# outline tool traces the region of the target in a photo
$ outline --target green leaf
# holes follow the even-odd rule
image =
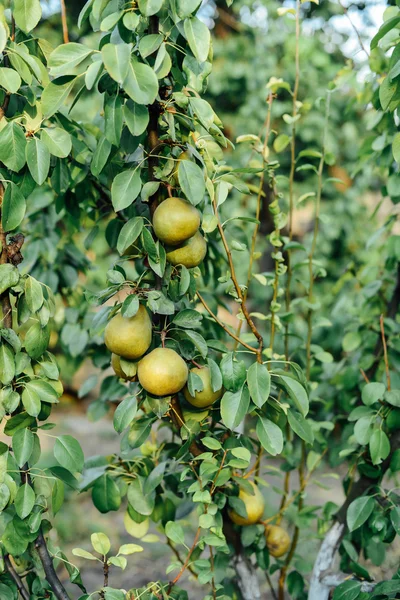
[[[163,34],[160,33],[156,34],[152,34],[146,35],[140,39],[139,46],[139,51],[142,57],[145,58],[149,56],[155,52],[159,48],[162,43],[164,39]]]
[[[84,454],[78,441],[70,435],[60,435],[56,440],[54,447],[54,455],[59,464],[72,473],[77,472],[82,472],[84,461]]]
[[[118,554],[129,555],[139,552],[143,552],[143,548],[139,545],[131,543],[129,544],[122,544],[118,551]]]
[[[2,67],[0,70],[0,86],[1,86],[11,93],[16,93],[20,87],[22,82],[21,83],[21,78],[19,74],[13,69],[6,67]]]
[[[281,134],[277,136],[278,137],[274,140],[273,147],[275,151],[275,152],[279,153],[283,151],[288,145],[290,142],[290,137],[285,134]]]
[[[191,50],[199,62],[206,62],[210,48],[210,32],[207,26],[201,21],[195,17],[186,18],[184,22],[184,31]]]
[[[400,23],[400,17],[398,16],[386,21],[381,27],[378,32],[371,41],[371,51],[378,46],[378,42],[390,31]]]
[[[185,545],[185,537],[184,532],[182,526],[174,521],[168,521],[165,526],[165,533],[168,538],[175,544]]]
[[[111,548],[110,540],[105,534],[100,532],[101,533],[93,533],[91,536],[91,542],[94,549],[98,553],[103,555],[107,555]]]
[[[400,507],[396,506],[398,507],[391,508],[393,509],[390,512],[390,516],[391,522],[398,536],[399,535],[400,537]]]
[[[0,379],[1,383],[5,385],[9,384],[13,380],[15,373],[15,363],[14,354],[8,344],[2,343],[0,346]]]
[[[6,167],[15,172],[20,171],[25,164],[26,160],[25,156],[26,140],[23,129],[14,121],[8,123],[0,132],[0,161],[4,163]]]
[[[397,86],[397,81],[392,82],[388,76],[387,76],[380,85],[379,90],[379,97],[382,108],[385,112],[387,110],[396,92]]]
[[[13,16],[18,27],[19,28],[26,33],[29,33],[37,25],[41,18],[42,14],[41,4],[39,0],[14,0]]]
[[[141,14],[147,17],[154,15],[159,12],[163,4],[163,0],[138,0],[138,4]]]
[[[120,145],[123,124],[122,101],[122,97],[118,95],[106,95],[104,104],[105,124],[105,135],[110,143],[116,146]]]
[[[237,361],[233,353],[226,353],[221,361],[220,366],[222,374],[224,386],[227,390],[232,391],[236,391],[241,388],[246,378],[246,364],[242,361]]]
[[[189,201],[195,206],[203,200],[205,192],[205,181],[203,172],[197,164],[188,160],[182,160],[179,162],[178,173],[178,180],[183,192]]]
[[[72,554],[81,558],[84,558],[90,560],[99,560],[98,558],[91,553],[83,549],[78,548],[74,548],[73,550],[72,548]]]
[[[34,491],[28,483],[24,483],[18,490],[14,503],[17,514],[21,519],[25,519],[31,512],[35,503],[35,495]]]
[[[50,55],[48,61],[48,65],[50,69],[50,73],[54,76],[71,75],[75,74],[75,68],[92,54],[93,50],[89,47],[80,43],[70,42],[70,43],[59,45]]]
[[[0,485],[0,512],[2,512],[6,507],[10,499],[11,495],[10,490],[6,484],[2,483]],[[12,597],[11,600],[14,600],[14,597]],[[1,592],[1,587],[0,590]]]
[[[65,489],[64,482],[59,479],[55,479],[53,483],[52,493],[51,506],[53,514],[55,516],[62,506],[64,501]]]
[[[36,417],[39,415],[41,408],[41,404],[40,397],[35,390],[26,387],[23,391],[21,396],[24,407],[29,416]]]
[[[129,130],[133,136],[140,136],[146,129],[149,122],[149,113],[148,109],[144,106],[136,103],[131,100],[127,100],[127,101],[123,107],[123,113],[124,119]]]
[[[110,43],[104,45],[101,50],[102,58],[106,69],[111,77],[120,84],[122,84],[127,76],[129,67],[132,48],[132,45],[123,43],[115,44]]]
[[[137,240],[141,233],[144,225],[144,221],[142,217],[134,217],[125,223],[120,232],[117,243],[117,249],[120,255],[123,255],[128,249]]]
[[[260,416],[257,421],[256,430],[257,435],[262,445],[267,452],[272,455],[275,456],[281,453],[283,449],[283,435],[280,427],[270,420]]]
[[[25,339],[25,348],[29,356],[33,359],[39,359],[48,347],[50,336],[50,331],[49,327],[42,328],[40,323],[36,321],[29,329],[26,334]]]
[[[2,224],[4,231],[11,231],[17,228],[21,223],[24,217],[26,209],[26,202],[24,197],[20,190],[20,188],[12,182],[9,182],[4,194],[2,208]]]
[[[244,386],[236,392],[227,391],[223,396],[221,402],[221,414],[223,422],[227,428],[233,430],[242,422],[248,410],[250,402],[250,395],[247,386]]]
[[[342,341],[342,346],[344,351],[347,352],[351,352],[358,348],[360,345],[362,340],[360,335],[357,331],[353,331],[345,334]]]
[[[314,439],[314,435],[310,425],[305,418],[301,414],[296,411],[289,410],[287,415],[288,419],[289,425],[294,432],[302,439],[309,444],[313,444]]]
[[[122,87],[132,100],[142,105],[151,104],[154,102],[158,93],[158,79],[153,69],[149,66],[138,61],[136,57],[132,57],[131,61],[129,64],[127,77],[123,83]]]
[[[268,399],[270,391],[271,379],[268,369],[263,365],[256,362],[251,365],[247,372],[247,381],[252,401],[260,408],[263,406]]]
[[[17,285],[19,281],[19,274],[18,269],[14,266],[8,263],[9,264],[0,264],[0,295],[6,290]]]
[[[385,401],[393,406],[400,408],[400,390],[390,390],[385,393],[384,397]]]
[[[61,158],[66,158],[70,154],[72,147],[72,142],[70,134],[66,131],[58,127],[49,127],[42,130],[41,135],[41,139],[48,149],[50,153],[54,156]]]
[[[30,381],[26,383],[26,388],[37,393],[43,402],[52,403],[58,403],[58,394],[50,383],[40,379],[36,379]]]
[[[112,147],[111,142],[104,136],[102,136],[99,141],[96,148],[95,152],[94,152],[90,166],[90,169],[93,175],[97,177],[101,172],[107,163]]]
[[[105,513],[118,510],[121,504],[121,493],[115,481],[108,475],[104,475],[98,479],[95,484],[92,491],[92,498],[95,506],[101,513]]]
[[[369,442],[369,446],[372,462],[375,465],[379,464],[389,456],[390,452],[390,442],[388,437],[385,432],[381,429],[375,429],[371,436]]]
[[[150,516],[154,510],[155,498],[154,492],[150,494],[144,492],[143,485],[143,478],[138,477],[129,484],[128,489],[127,496],[129,504],[133,507],[135,511],[144,516]]]
[[[20,469],[24,464],[28,462],[32,454],[34,447],[34,435],[31,430],[26,428],[22,428],[15,432],[12,438],[12,445],[15,458]]]
[[[114,178],[111,189],[112,203],[115,211],[117,212],[123,210],[132,204],[139,194],[141,187],[141,179],[139,170],[135,170],[127,170],[120,173]]]
[[[355,530],[365,523],[371,514],[375,506],[375,502],[373,498],[367,496],[363,496],[353,501],[349,506],[347,513],[347,524],[350,531],[351,532]]]
[[[28,276],[25,282],[25,296],[28,307],[31,312],[36,312],[42,307],[44,299],[43,295],[42,286],[37,280],[30,276]]]
[[[398,133],[393,137],[392,150],[394,159],[399,165],[400,163],[400,133]]]
[[[333,596],[333,600],[356,600],[360,594],[361,590],[361,583],[357,581],[346,581],[339,585],[335,590]]]
[[[120,403],[115,411],[114,416],[113,422],[115,431],[121,433],[124,429],[130,425],[136,414],[137,410],[137,400],[135,396],[129,396]]]
[[[47,147],[40,139],[34,137],[29,139],[26,148],[26,159],[28,167],[33,179],[38,185],[42,185],[48,176],[50,165],[50,153]]]
[[[44,118],[48,118],[54,114],[64,104],[71,92],[77,77],[71,76],[62,76],[52,81],[44,88],[41,99],[42,110]]]
[[[371,405],[383,398],[386,388],[384,384],[377,382],[373,382],[365,385],[362,391],[362,402],[367,406]]]
[[[309,410],[309,403],[307,391],[305,389],[298,381],[288,376],[280,375],[279,377],[283,385],[289,396],[293,401],[297,408],[305,418]]]

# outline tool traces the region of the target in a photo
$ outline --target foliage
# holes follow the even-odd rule
[[[365,588],[372,578],[364,558],[379,566],[400,528],[398,496],[383,477],[399,471],[399,281],[400,237],[392,232],[396,213],[387,213],[383,226],[371,236],[374,219],[351,245],[352,222],[348,218],[337,238],[346,240],[346,248],[335,249],[335,235],[328,236],[333,214],[366,216],[349,202],[355,194],[329,173],[340,154],[361,178],[371,169],[394,205],[398,200],[399,8],[391,6],[371,45],[370,66],[375,75],[361,88],[347,65],[335,77],[333,55],[323,54],[319,39],[301,38],[301,23],[309,8],[280,9],[274,27],[294,31],[281,50],[282,61],[263,84],[263,96],[249,92],[264,124],[239,125],[237,165],[224,162],[233,145],[211,103],[203,98],[212,66],[213,51],[209,29],[197,15],[200,2],[148,0],[125,4],[118,1],[89,0],[81,10],[77,25],[87,38],[66,42],[54,48],[43,38],[39,0],[13,1],[12,10],[0,13],[1,87],[0,153],[2,186],[0,290],[2,313],[0,356],[1,408],[7,442],[0,445],[0,526],[2,555],[0,591],[3,598],[69,598],[52,562],[64,566],[80,600],[96,597],[111,600],[189,597],[180,580],[187,569],[204,587],[205,599],[258,598],[258,573],[283,597],[306,598],[307,561],[302,550],[308,532],[323,537],[334,518],[344,526],[340,542],[341,570],[351,577],[334,591],[334,598],[393,598],[399,591],[399,577]],[[77,565],[49,540],[54,517],[63,508],[65,488],[89,493],[100,514],[123,510],[125,529],[139,543],[123,544],[115,554],[103,532],[91,535],[92,550],[74,548],[74,557],[100,563],[99,574],[105,578],[97,590],[86,590]],[[76,438],[51,434],[50,411],[62,394],[59,361],[66,381],[88,354],[101,373],[86,380],[79,393],[85,397],[101,382],[100,392],[88,408],[92,420],[111,412],[122,443],[113,456],[85,458]],[[160,538],[148,530],[152,522],[175,554],[163,580],[127,590],[109,587],[109,571],[135,564],[133,555]],[[161,204],[173,196],[184,200],[191,215],[200,215],[202,233],[184,233],[178,251],[155,225],[155,214]],[[330,501],[323,508],[310,504],[305,491],[321,466],[346,465],[345,502],[340,509]],[[348,95],[352,120],[370,102],[366,117],[369,132],[361,144],[359,161],[337,142],[337,130]],[[302,55],[316,61],[312,74],[329,65],[322,98],[300,74]],[[313,208],[313,229],[297,240],[296,211],[304,202]],[[291,531],[282,552],[271,543],[270,524],[283,524]],[[271,472],[283,476],[273,502],[265,503],[264,488]],[[41,465],[41,436],[54,438],[52,466]],[[129,327],[137,328],[141,318],[139,342],[127,339],[125,349],[110,356],[116,339],[122,345]],[[54,316],[58,330],[57,360],[49,350]],[[179,523],[190,514],[194,531]],[[138,342],[147,346],[135,356]],[[300,484],[290,483],[295,470]],[[262,254],[271,262],[264,270]],[[351,132],[363,129],[353,122]]]

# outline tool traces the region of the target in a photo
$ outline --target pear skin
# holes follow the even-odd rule
[[[198,266],[204,259],[207,249],[207,244],[203,236],[197,231],[194,236],[190,238],[178,247],[167,250],[167,261],[174,266],[178,265],[182,265],[188,268],[192,268]]]
[[[172,349],[159,347],[155,349],[147,355],[139,362],[138,369],[138,378],[142,387],[153,396],[167,396],[175,394],[181,390],[187,382],[188,374],[188,368],[186,362]]]
[[[286,530],[279,526],[273,525],[267,525],[265,529],[265,534],[266,542],[269,552],[273,557],[278,558],[282,556],[287,553],[291,544],[291,540],[289,535]]]
[[[175,246],[181,244],[185,241],[193,236],[198,231],[200,224],[200,215],[198,210],[187,201],[176,197],[171,197],[163,201],[156,209],[153,216],[153,225],[154,231],[158,239],[171,246]]]
[[[203,382],[203,390],[195,392],[194,396],[191,395],[187,386],[184,389],[184,396],[188,403],[198,408],[205,408],[212,405],[219,399],[220,399],[223,393],[223,388],[214,392],[211,385],[211,378],[210,369],[207,367],[200,368],[196,367],[190,371],[200,377]]]
[[[229,515],[232,521],[237,525],[246,526],[258,523],[263,515],[265,504],[264,498],[258,487],[253,482],[249,482],[253,486],[254,495],[247,494],[244,490],[240,489],[239,498],[244,502],[247,513],[247,518],[244,518],[232,510],[229,511]]]
[[[134,360],[142,356],[148,349],[152,340],[152,323],[149,314],[144,306],[140,305],[137,314],[129,318],[123,317],[120,312],[110,320],[105,329],[105,343],[108,349],[113,353],[128,360]]]

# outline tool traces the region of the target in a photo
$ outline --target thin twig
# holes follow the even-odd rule
[[[229,330],[225,324],[214,314],[204,299],[198,291],[196,293],[200,301],[204,307],[210,315],[223,330],[231,337],[244,347],[252,352],[257,353],[257,349],[256,349],[240,339],[238,336]]]
[[[15,570],[12,564],[8,555],[4,555],[4,562],[7,570],[9,574],[14,581],[17,587],[19,593],[23,600],[30,600],[30,595],[27,589],[26,589],[22,580],[18,573]]]
[[[186,559],[181,569],[178,574],[175,578],[171,583],[171,587],[173,587],[179,580],[188,566],[190,559],[191,556],[194,550],[197,545],[201,530],[201,529],[202,528],[198,527],[193,543],[191,547],[188,552]]]
[[[382,344],[384,356],[384,360],[387,382],[387,387],[390,392],[391,389],[391,384],[390,371],[388,359],[387,345],[386,340],[384,326],[384,318],[382,314],[380,317],[380,327],[382,340]]]
[[[232,281],[236,291],[237,296],[241,303],[241,308],[244,316],[253,334],[258,342],[258,349],[256,350],[258,363],[262,363],[262,357],[263,339],[249,314],[243,294],[242,290],[238,282],[230,248],[229,247],[221,221],[219,215],[216,199],[214,197],[213,202],[214,213],[217,220],[217,225],[228,261]]]
[[[70,42],[69,41],[69,36],[67,18],[66,8],[65,4],[65,0],[60,0],[61,4],[61,15],[63,34],[63,40],[65,44]]]
[[[180,555],[180,554],[176,547],[174,546],[169,538],[167,538],[167,544],[175,555],[179,561],[183,566],[184,562],[184,561]],[[197,580],[198,576],[198,575],[190,565],[188,565],[187,569],[194,575]]]
[[[360,33],[358,29],[355,25],[349,14],[348,8],[340,1],[342,0],[338,0],[338,2],[355,33],[358,39],[361,48],[364,52],[366,54],[367,58],[369,58],[369,54],[365,47]]]
[[[214,575],[215,567],[214,562],[214,558],[212,546],[209,546],[210,557],[211,571],[213,575],[211,580],[212,594],[213,600],[216,600],[217,596],[216,595],[215,578]]]

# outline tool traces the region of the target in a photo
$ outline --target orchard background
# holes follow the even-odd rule
[[[105,0],[72,1],[4,0],[0,5],[0,174],[1,178],[0,277],[0,407],[2,422],[0,449],[0,600],[166,600],[285,600],[363,600],[399,597],[400,472],[400,231],[397,218],[400,195],[400,2],[293,1]]]

